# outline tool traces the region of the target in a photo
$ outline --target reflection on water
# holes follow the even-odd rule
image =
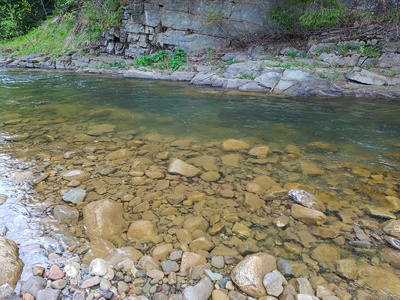
[[[351,227],[356,223],[369,233],[377,232],[382,235],[380,225],[385,220],[373,213],[365,213],[365,206],[383,207],[396,217],[398,212],[390,201],[400,196],[399,172],[400,168],[400,107],[396,101],[351,99],[310,99],[278,98],[267,95],[251,96],[235,92],[217,91],[174,83],[162,82],[130,81],[117,78],[86,76],[66,73],[14,71],[0,71],[0,81],[1,167],[4,181],[0,185],[0,193],[10,197],[6,204],[0,206],[0,229],[22,246],[22,253],[37,253],[32,262],[43,262],[45,255],[75,243],[72,234],[84,240],[88,239],[84,232],[81,219],[76,227],[61,225],[54,220],[42,221],[55,205],[62,203],[61,198],[69,189],[59,175],[61,171],[71,169],[84,169],[92,175],[91,179],[79,186],[90,191],[90,201],[106,198],[120,201],[123,197],[134,202],[125,203],[126,219],[131,221],[138,217],[134,211],[137,199],[158,191],[147,207],[159,222],[159,230],[167,233],[171,222],[175,217],[186,216],[201,208],[199,213],[210,219],[214,213],[224,229],[213,237],[213,243],[220,243],[233,248],[244,241],[255,247],[257,251],[267,251],[278,257],[303,263],[306,271],[303,275],[332,274],[332,267],[321,267],[310,256],[315,246],[323,241],[341,249],[342,258],[351,257],[358,262],[364,260],[363,255],[372,261],[381,260],[376,249],[388,246],[378,242],[366,250],[356,246],[358,241]],[[318,196],[329,219],[324,228],[340,235],[320,231],[292,220],[282,227],[274,227],[274,220],[282,216],[290,216],[290,202],[285,195],[290,188],[305,189]],[[180,158],[201,169],[204,175],[199,178],[179,180],[165,175],[171,157]],[[221,152],[221,142],[227,139],[244,139],[251,147],[268,145],[269,151],[263,156],[252,155],[247,151]],[[35,178],[44,173],[49,177],[34,186],[34,192],[29,186],[9,184],[9,177],[12,172],[32,171]],[[169,204],[171,195],[194,192],[205,192],[208,200],[201,205],[187,202]],[[233,223],[240,221],[252,230],[248,239],[232,233]],[[174,217],[160,214],[159,207],[151,208],[158,199],[163,209],[171,207]],[[128,155],[121,158],[111,158],[117,149],[128,149]],[[162,176],[156,179],[143,175],[148,170],[161,172]],[[135,169],[137,158],[147,159],[143,169]],[[106,175],[100,173],[107,168],[115,168],[114,172]],[[251,206],[262,198],[260,206]],[[253,187],[258,185],[262,188],[260,193]],[[333,277],[338,283],[345,279]],[[131,184],[132,176],[138,180]]]

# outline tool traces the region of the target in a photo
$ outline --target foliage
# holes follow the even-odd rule
[[[204,16],[204,23],[207,25],[214,25],[218,24],[227,19],[228,15],[227,15],[226,11],[220,10],[218,10],[214,7],[208,11]]]
[[[228,66],[235,63],[238,63],[238,60],[235,59],[233,60],[226,61],[226,65]]]
[[[294,57],[295,59],[297,54],[296,50],[292,49],[294,50],[288,52],[287,55],[288,56],[294,59]]]
[[[380,53],[381,47],[379,46],[367,46],[359,44],[353,43],[345,43],[347,44],[339,45],[338,47],[338,51],[341,52],[348,52],[352,50],[359,52],[363,55],[375,58],[376,59],[380,58]]]
[[[89,35],[91,40],[98,40],[103,32],[107,29],[116,26],[120,25],[122,8],[118,6],[118,0],[95,0],[85,1],[81,0],[84,17],[83,23],[88,26],[86,30]]]
[[[155,63],[158,63],[158,68],[163,69],[168,68],[175,71],[187,61],[187,57],[183,50],[179,49],[180,50],[175,50],[170,59],[166,62],[168,55],[168,50],[163,50],[156,52],[151,58],[147,55],[143,55],[133,63],[135,67],[139,67],[143,66],[144,67],[151,66]]]
[[[54,25],[51,21],[46,21],[43,25],[35,28],[30,31],[24,36],[20,36],[7,40],[0,41],[0,53],[4,54],[25,55],[32,53],[41,53],[41,52],[52,55],[61,56],[63,52],[74,48],[79,42],[79,37],[71,38],[69,44],[65,42],[66,38],[72,36],[72,32],[75,24],[75,20],[65,20],[65,19]]]
[[[338,23],[338,19],[340,15],[345,9],[344,7],[340,5],[339,0],[325,0],[321,1],[311,0],[286,0],[284,1],[280,1],[279,5],[269,11],[270,18],[276,22],[278,26],[288,32],[292,32],[296,30],[315,30],[324,27],[330,27]]]
[[[174,53],[171,58],[168,62],[169,68],[174,71],[175,71],[187,61],[187,59],[186,55],[182,49],[178,49],[180,50],[175,50]]]
[[[143,66],[149,66],[153,64],[153,62],[151,58],[147,55],[142,55],[141,57],[134,62],[134,64],[136,67]]]
[[[387,77],[392,78],[396,75],[397,70],[395,69],[391,70],[393,71],[389,71],[386,75]]]

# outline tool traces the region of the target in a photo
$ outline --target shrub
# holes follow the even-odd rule
[[[340,5],[339,0],[326,0],[322,1],[310,0],[287,0],[281,2],[279,5],[269,11],[270,18],[276,22],[278,26],[288,32],[292,32],[296,30],[315,30],[324,27],[330,27],[338,23],[339,15],[346,9]]]

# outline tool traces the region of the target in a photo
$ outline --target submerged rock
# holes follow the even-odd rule
[[[108,240],[121,234],[124,227],[125,222],[123,216],[124,212],[122,204],[106,199],[95,201],[85,206],[83,210],[83,214],[84,224],[86,227],[89,237],[92,238],[96,237]]]
[[[168,173],[181,175],[187,177],[192,177],[196,176],[200,174],[201,170],[197,168],[194,166],[190,165],[183,161],[179,159],[173,159],[169,166],[168,171]]]
[[[89,179],[90,178],[90,174],[88,172],[80,170],[69,170],[71,171],[66,171],[61,173],[62,178],[69,181],[73,180],[77,180],[78,181],[83,182]]]
[[[288,193],[289,197],[293,199],[296,202],[308,208],[312,208],[315,203],[316,197],[313,195],[303,190],[290,189]]]
[[[294,204],[291,209],[291,214],[293,218],[297,219],[302,222],[309,225],[321,225],[325,223],[327,219],[326,215],[323,213],[319,211],[301,206],[296,204]]]

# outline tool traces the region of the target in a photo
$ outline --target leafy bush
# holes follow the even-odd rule
[[[292,32],[299,29],[302,30],[315,30],[324,27],[330,27],[338,23],[338,19],[340,15],[345,9],[344,7],[340,5],[339,0],[326,0],[322,1],[310,0],[287,0],[281,2],[279,5],[269,11],[270,18],[276,22],[278,26],[288,32]]]
[[[178,49],[180,50],[175,50],[173,56],[172,54],[172,58],[168,61],[169,68],[175,71],[181,66],[183,65],[183,63],[187,61],[187,59],[186,55],[182,49]]]
[[[147,55],[144,55],[142,56],[134,62],[134,64],[136,67],[143,66],[149,66],[153,64],[153,60]]]
[[[138,67],[143,66],[151,66],[155,63],[158,63],[158,68],[163,69],[168,68],[175,71],[187,61],[187,57],[183,50],[179,49],[180,50],[175,50],[171,58],[165,63],[168,56],[168,50],[163,50],[156,52],[151,58],[147,55],[143,55],[138,59],[134,62],[134,66]]]

